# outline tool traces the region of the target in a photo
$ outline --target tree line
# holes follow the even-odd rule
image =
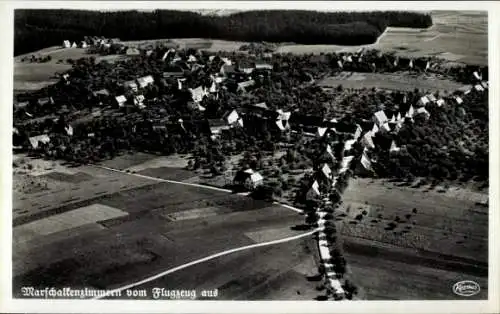
[[[63,40],[80,41],[85,36],[104,36],[110,38],[120,38],[124,40],[136,40],[160,38],[205,38],[246,41],[292,42],[307,44],[331,44],[356,45],[373,43],[388,26],[424,28],[432,25],[431,15],[413,12],[323,12],[292,10],[249,11],[223,16],[210,16],[192,12],[168,10],[158,10],[151,12],[128,11],[112,12],[100,12],[76,10],[15,10],[15,55],[31,52],[48,46],[61,44]]]

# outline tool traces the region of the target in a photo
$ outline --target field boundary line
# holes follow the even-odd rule
[[[209,189],[230,193],[233,193],[233,191],[228,189],[219,188],[211,186],[184,182],[172,180],[158,178],[139,174],[135,173],[128,172],[121,170],[104,166],[98,165],[93,165],[93,166],[111,171],[122,173],[156,181],[160,182],[164,182],[168,183],[185,185],[190,186]],[[303,213],[303,210],[296,208],[292,206],[274,201],[273,204],[275,205],[279,205],[283,207],[294,211],[298,213]],[[246,196],[249,194],[241,193],[236,193],[237,195]]]
[[[116,172],[118,172],[143,178],[153,180],[160,182],[164,182],[169,183],[185,185],[195,187],[210,189],[225,192],[231,192],[232,194],[232,191],[228,189],[219,188],[211,186],[205,185],[200,184],[190,183],[179,181],[165,179],[149,176],[143,175],[136,173],[126,172],[126,171],[98,165],[93,165],[96,167]]]
[[[147,283],[175,272],[213,259],[233,253],[249,249],[283,243],[309,236],[313,234],[319,230],[315,229],[308,232],[293,236],[281,239],[260,243],[245,246],[224,251],[199,259],[195,260],[179,266],[169,269],[160,273],[137,282],[130,284],[108,291],[104,295],[98,296],[92,299],[100,299],[105,297],[113,293],[117,293],[122,291],[128,289]]]

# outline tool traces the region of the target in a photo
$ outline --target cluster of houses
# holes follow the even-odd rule
[[[111,45],[119,42],[120,40],[116,38],[112,39],[108,39],[103,37],[93,36],[86,36],[83,38],[85,39],[78,42],[76,41],[71,42],[70,40],[64,40],[62,46],[64,48],[82,48],[84,49],[90,47],[88,46],[99,47],[101,46],[106,47],[111,47]]]

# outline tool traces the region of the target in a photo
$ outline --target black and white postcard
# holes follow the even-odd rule
[[[10,1],[3,7],[2,92],[3,166],[1,312],[262,312],[363,312],[376,313],[495,312],[499,310],[498,286],[498,108],[499,6],[491,2],[190,2]]]

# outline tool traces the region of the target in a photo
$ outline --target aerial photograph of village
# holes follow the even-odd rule
[[[258,10],[125,10],[15,9],[14,18],[12,208],[12,294],[15,299],[254,300],[365,301],[374,300],[488,300],[489,146],[488,11],[352,11]]]

